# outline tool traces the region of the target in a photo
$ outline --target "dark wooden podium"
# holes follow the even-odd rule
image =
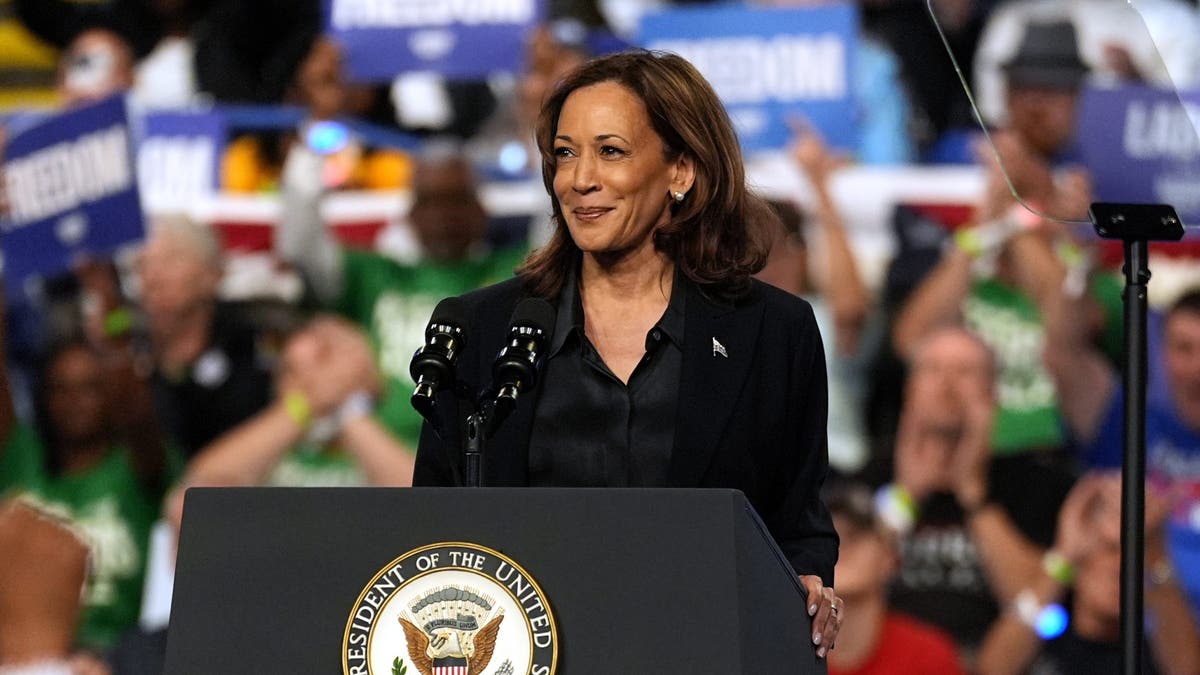
[[[165,673],[342,673],[341,648],[351,610],[364,587],[386,564],[407,552],[437,542],[469,542],[495,550],[519,562],[540,585],[552,607],[559,630],[559,673],[573,675],[652,672],[678,674],[825,673],[825,663],[816,658],[802,589],[785,558],[740,492],[719,490],[618,489],[193,489],[187,492],[177,565]]]

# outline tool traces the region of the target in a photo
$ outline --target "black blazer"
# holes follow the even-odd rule
[[[755,280],[751,292],[735,304],[724,304],[704,296],[694,284],[688,283],[682,368],[668,487],[735,488],[745,493],[798,574],[817,574],[831,587],[839,540],[818,494],[827,470],[827,377],[821,340],[811,307],[804,300]],[[474,392],[490,383],[490,370],[516,304],[526,296],[518,278],[463,295],[468,311],[467,343],[456,367],[459,378]],[[487,445],[484,484],[495,487],[528,485],[528,446],[539,389],[519,400],[516,410]],[[460,424],[453,416],[456,400],[448,392],[439,399],[445,438],[438,438],[426,423],[417,455],[414,484],[421,486],[461,485]],[[714,339],[725,348],[726,357],[716,352]]]

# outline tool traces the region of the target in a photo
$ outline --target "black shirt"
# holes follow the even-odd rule
[[[220,435],[262,410],[271,401],[273,357],[264,346],[258,331],[238,315],[235,308],[225,303],[218,303],[214,314],[209,347],[184,372],[173,376],[156,370],[153,380],[156,408],[172,439],[189,459]]]
[[[961,647],[973,649],[979,646],[1000,609],[989,586],[976,544],[961,509],[953,495],[936,492],[920,505],[918,519],[912,531],[901,540],[901,566],[891,590],[891,607],[940,628],[950,634]],[[1074,481],[1074,476],[1055,453],[1031,453],[994,457],[989,468],[989,498],[1003,509],[1016,527],[1027,539],[1045,549],[1054,543],[1055,518],[1051,514],[1057,514]]]
[[[625,385],[606,365],[585,334],[583,309],[576,277],[570,277],[559,296],[554,337],[544,368],[542,391],[534,417],[529,450],[529,479],[532,486],[587,487],[659,487],[668,485],[668,469],[674,441],[674,426],[684,338],[685,285],[676,278],[666,311],[646,336],[646,352]]]
[[[1095,642],[1079,636],[1074,631],[1069,630],[1060,637],[1044,642],[1042,651],[1027,671],[1028,675],[1101,675],[1121,672],[1122,662],[1122,646],[1120,642],[1114,643]],[[1147,644],[1143,641],[1143,661],[1142,672],[1146,675],[1154,675],[1158,672],[1153,655]]]

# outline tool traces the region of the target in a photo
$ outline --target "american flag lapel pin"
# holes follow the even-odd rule
[[[728,358],[728,354],[724,345],[720,342],[714,337],[712,339],[712,352],[714,357],[718,355],[725,358]]]

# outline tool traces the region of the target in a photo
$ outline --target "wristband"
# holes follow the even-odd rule
[[[285,394],[283,403],[286,412],[289,418],[301,428],[307,428],[312,420],[312,408],[306,396],[301,391],[290,391]]]
[[[358,390],[349,395],[336,412],[336,416],[339,426],[343,426],[349,422],[371,414],[375,405],[374,397],[368,392],[363,390]]]
[[[954,232],[954,242],[957,247],[973,259],[978,259],[997,251],[1021,228],[1011,217],[1003,216],[994,220],[968,227],[960,228]]]
[[[1145,577],[1146,586],[1151,589],[1156,589],[1171,583],[1175,580],[1175,570],[1170,560],[1165,558],[1154,565],[1150,566]]]
[[[896,484],[889,484],[880,488],[876,493],[874,502],[877,514],[883,523],[896,532],[903,533],[910,531],[914,524],[918,514],[917,506],[911,496],[905,488]]]
[[[1014,598],[1011,608],[1015,616],[1025,625],[1032,629],[1036,629],[1038,618],[1042,610],[1042,606],[1037,597],[1036,593],[1031,588],[1025,588]]]
[[[1030,588],[1026,588],[1016,595],[1010,608],[1018,620],[1042,640],[1050,640],[1058,637],[1066,631],[1070,620],[1065,608],[1055,603],[1043,605],[1034,591]]]
[[[977,228],[973,227],[961,228],[954,233],[953,239],[956,246],[971,258],[977,258],[982,254],[985,249],[984,240]]]
[[[133,317],[131,312],[126,307],[119,307],[109,312],[104,318],[102,329],[105,336],[112,338],[123,336],[130,332],[133,326]]]
[[[1052,579],[1062,586],[1069,586],[1073,583],[1076,571],[1073,564],[1065,556],[1058,552],[1053,550],[1048,550],[1044,555],[1042,561],[1042,567],[1045,573]]]
[[[1084,295],[1088,289],[1089,276],[1094,265],[1092,255],[1072,242],[1059,240],[1055,245],[1056,254],[1067,270],[1063,280],[1063,293],[1069,298],[1078,299]]]

